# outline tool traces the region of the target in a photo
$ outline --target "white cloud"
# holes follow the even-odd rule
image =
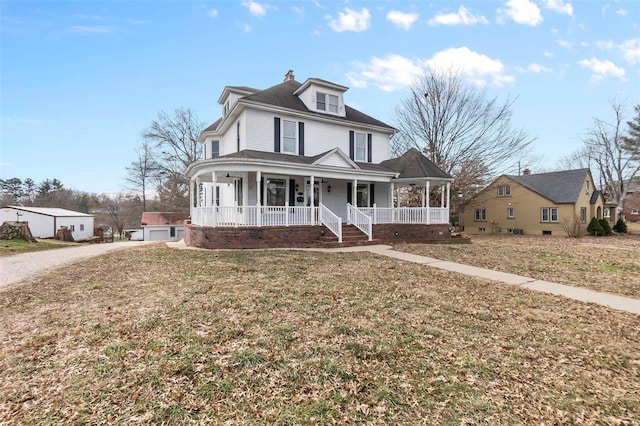
[[[617,77],[623,80],[625,79],[625,69],[616,66],[613,62],[606,60],[601,60],[594,58],[589,59],[585,59],[578,62],[578,64],[585,68],[590,69],[593,73],[591,76],[591,82],[596,83],[601,81],[608,77]]]
[[[556,55],[552,54],[554,53],[549,51],[545,51],[544,50],[543,55],[548,58],[552,58]]]
[[[95,26],[79,25],[75,25],[70,27],[65,31],[69,33],[82,34],[105,34],[110,33],[114,31],[114,27],[106,26]]]
[[[364,8],[359,12],[353,10],[349,8],[345,8],[345,12],[339,12],[339,17],[330,21],[329,26],[332,29],[337,32],[350,31],[359,32],[367,30],[370,24],[371,15],[368,9]]]
[[[208,16],[214,18],[218,16],[218,11],[216,9],[212,9],[207,12],[207,14]]]
[[[504,67],[501,61],[473,51],[466,47],[459,48],[451,48],[437,53],[430,59],[425,62],[428,67],[434,70],[452,70],[461,73],[470,83],[480,86],[490,85],[499,86],[515,82],[515,78],[505,73]]]
[[[510,18],[517,23],[532,26],[536,26],[542,22],[543,20],[539,7],[534,3],[529,0],[507,0],[505,9],[499,8],[497,9],[498,17],[498,22],[504,22],[506,18]]]
[[[555,41],[557,44],[568,49],[572,48],[573,46],[574,45],[570,42],[566,40],[559,39]]]
[[[629,13],[624,9],[620,9],[622,8],[618,9],[617,9],[615,13],[620,16],[625,16]]]
[[[353,87],[364,88],[371,84],[383,91],[390,92],[404,89],[415,83],[416,79],[423,75],[426,69],[459,72],[470,83],[481,86],[489,85],[500,86],[514,82],[515,78],[505,72],[503,64],[499,61],[472,51],[466,47],[450,49],[436,53],[432,58],[426,60],[417,58],[413,59],[394,54],[390,54],[382,58],[372,57],[368,63],[354,62],[355,69],[345,75]]]
[[[406,30],[409,30],[413,24],[418,20],[420,14],[414,13],[406,13],[398,11],[393,10],[387,13],[386,18],[397,26],[402,28]]]
[[[418,76],[420,76],[424,71],[421,60],[412,60],[396,54],[389,54],[383,58],[373,57],[367,64],[356,62],[355,65],[358,71],[347,73],[347,78],[352,85],[359,88],[365,88],[370,82],[381,90],[386,92],[390,92],[403,89],[413,84]]]
[[[240,22],[236,24],[238,28],[245,32],[251,32],[251,27],[249,24]]]
[[[573,7],[569,1],[565,2],[562,0],[543,0],[543,3],[546,8],[554,11],[561,14],[565,14],[573,17]]]
[[[264,5],[250,0],[248,1],[246,0],[242,2],[242,6],[246,7],[251,15],[255,16],[260,18],[265,16],[267,11],[267,7]]]
[[[440,13],[428,21],[429,26],[446,25],[461,25],[470,26],[478,24],[489,24],[488,20],[484,16],[480,15],[475,16],[470,12],[464,6],[460,6],[457,13],[452,13],[446,14]]]
[[[304,12],[304,8],[299,6],[293,6],[292,9],[298,14],[303,14]]]
[[[536,63],[532,63],[526,68],[517,68],[518,71],[522,73],[536,73],[534,74],[547,73],[552,72],[552,69],[541,65]]]
[[[617,44],[611,41],[599,41],[594,44],[598,47],[603,50],[619,50],[623,55],[626,61],[633,65],[640,64],[640,38],[626,40],[619,44]]]

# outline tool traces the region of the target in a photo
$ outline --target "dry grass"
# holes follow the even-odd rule
[[[36,281],[0,293],[0,418],[11,424],[132,424],[461,424],[603,425],[640,424],[640,317],[519,288],[492,283],[364,253],[178,251],[157,245],[110,253],[61,270]]]
[[[5,256],[22,253],[55,249],[60,248],[77,246],[77,243],[69,243],[52,240],[40,240],[36,243],[32,243],[19,239],[14,239],[12,240],[0,240],[0,256]]]
[[[565,238],[524,236],[473,236],[471,244],[461,245],[398,245],[396,249],[439,259],[452,261],[564,284],[589,288],[598,291],[608,292],[633,297],[640,299],[640,235],[628,235],[615,237],[586,237],[578,239]]]

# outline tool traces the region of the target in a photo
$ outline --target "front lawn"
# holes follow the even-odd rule
[[[110,253],[69,266],[29,283],[0,292],[0,417],[12,424],[116,424],[120,423],[165,424],[533,424],[638,424],[640,417],[640,316],[477,279],[366,253],[329,253],[282,251],[181,251],[159,246],[145,246]]]

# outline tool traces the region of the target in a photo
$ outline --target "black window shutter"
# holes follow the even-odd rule
[[[264,198],[264,177],[261,177],[260,186],[260,192],[261,206],[265,206],[266,205],[266,201]]]
[[[372,161],[372,135],[370,132],[367,136],[367,150],[368,162],[371,163]]]
[[[368,207],[373,207],[373,206],[375,202],[374,193],[375,195],[375,186],[372,182],[370,185],[369,192],[369,196],[370,206]]]
[[[289,182],[289,206],[294,206],[295,204],[296,193],[295,192],[295,179],[290,179]]]
[[[299,140],[298,155],[304,156],[304,122],[299,122],[298,125],[299,129],[298,130],[299,135]]]
[[[280,118],[278,117],[274,117],[274,152],[278,152],[277,153],[281,152],[280,143],[281,143],[280,132]]]
[[[353,187],[351,182],[347,182],[347,200],[348,204],[352,204],[352,191]]]
[[[349,131],[349,158],[354,161],[355,149],[355,136],[354,131]]]

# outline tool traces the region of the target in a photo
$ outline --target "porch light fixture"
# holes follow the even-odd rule
[[[330,193],[332,188],[331,185],[328,185],[327,190],[328,193]]]

